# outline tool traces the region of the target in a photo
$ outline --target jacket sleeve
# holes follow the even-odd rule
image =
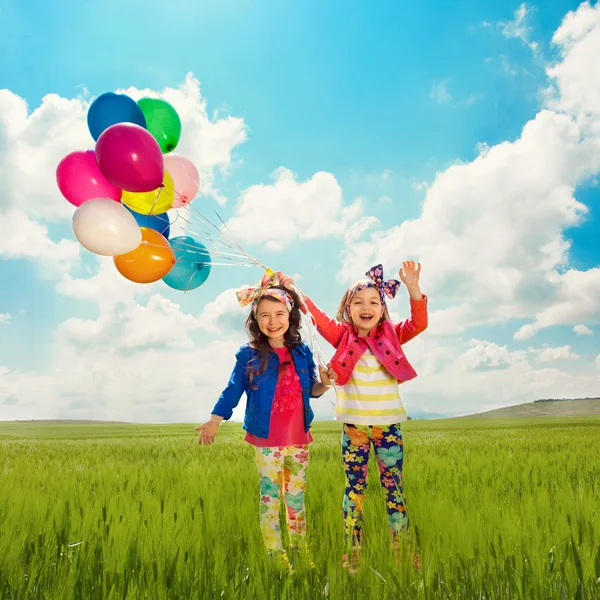
[[[228,384],[221,394],[211,414],[223,417],[225,420],[229,420],[232,416],[234,408],[238,405],[242,395],[248,388],[248,381],[247,366],[249,358],[249,349],[245,347],[236,352],[236,363],[230,377]]]
[[[308,369],[310,380],[310,398],[318,398],[324,394],[317,395],[313,394],[313,388],[316,383],[320,382],[320,377],[318,374],[316,363],[315,363],[312,351],[307,347],[307,355]]]
[[[335,348],[337,348],[346,329],[343,324],[331,318],[324,312],[307,296],[304,297],[306,306],[314,318],[316,323],[317,329],[322,337]]]
[[[409,319],[394,325],[394,329],[400,343],[403,344],[415,337],[426,329],[428,325],[427,296],[423,295],[422,300],[416,300],[410,299],[411,315]]]

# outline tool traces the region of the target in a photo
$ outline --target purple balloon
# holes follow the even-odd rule
[[[115,124],[104,130],[96,142],[95,151],[99,169],[108,180],[121,189],[131,192],[145,192],[154,190],[161,186],[164,178],[164,166],[162,152],[158,143],[149,131],[136,124],[124,122]]]

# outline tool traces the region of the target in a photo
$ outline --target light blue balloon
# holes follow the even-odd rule
[[[187,291],[195,289],[199,287],[206,282],[210,274],[211,268],[211,260],[209,252],[205,246],[200,242],[189,236],[179,236],[168,240],[173,249],[176,259],[176,263],[168,274],[163,277],[165,284],[174,289],[181,291]]]

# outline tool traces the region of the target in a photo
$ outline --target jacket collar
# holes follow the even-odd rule
[[[360,338],[368,339],[372,339],[377,336],[383,333],[383,322],[374,327],[366,336],[360,335],[355,325],[349,323],[350,329],[354,336]]]
[[[301,343],[291,350],[290,351],[291,354],[299,354],[306,355],[307,351],[307,346],[303,343]],[[258,350],[249,346],[250,348],[253,352],[258,354]]]

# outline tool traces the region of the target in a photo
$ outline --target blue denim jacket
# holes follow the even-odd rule
[[[264,373],[254,376],[251,390],[249,385],[248,368],[249,363],[253,358],[260,362],[260,353],[249,345],[245,343],[236,354],[236,363],[227,385],[211,413],[220,416],[227,420],[231,418],[233,410],[239,403],[242,393],[246,393],[247,401],[243,429],[258,437],[267,438],[269,434],[272,405],[278,377],[279,363],[279,358],[274,352],[270,354],[267,367]],[[310,397],[317,397],[311,393],[314,384],[318,382],[316,365],[311,350],[305,344],[301,343],[290,351],[302,386],[304,405],[305,431],[308,431],[315,415],[310,406]]]

